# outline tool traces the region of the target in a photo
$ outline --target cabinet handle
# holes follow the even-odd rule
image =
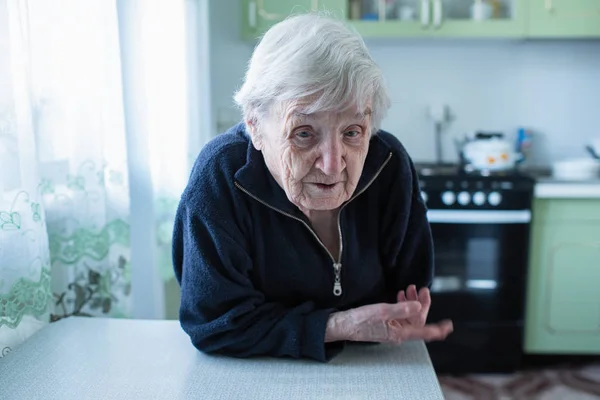
[[[433,0],[433,23],[436,28],[440,27],[442,23],[442,15],[443,11],[442,6],[443,8],[442,0]]]
[[[421,0],[421,24],[423,28],[425,28],[429,25],[430,19],[430,0]]]
[[[256,28],[257,23],[256,22],[256,13],[257,15],[256,8],[256,2],[254,1],[250,1],[248,5],[248,22],[250,27],[252,28]]]

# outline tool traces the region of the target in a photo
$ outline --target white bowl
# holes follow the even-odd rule
[[[577,159],[572,159],[555,162],[552,167],[554,178],[564,180],[592,180],[600,178],[600,162],[591,158],[581,158]]]

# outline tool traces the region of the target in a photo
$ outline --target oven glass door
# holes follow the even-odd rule
[[[433,301],[432,310],[437,309],[442,314],[455,319],[468,318],[472,321],[502,320],[519,319],[522,314],[527,267],[530,211],[474,210],[446,210],[434,211],[430,210],[428,215],[434,241],[435,275],[431,289]]]

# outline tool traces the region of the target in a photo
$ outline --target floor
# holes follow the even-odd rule
[[[596,400],[600,399],[600,362],[577,365],[562,365],[539,368],[534,368],[510,375],[495,375],[439,376],[439,380],[446,400]]]

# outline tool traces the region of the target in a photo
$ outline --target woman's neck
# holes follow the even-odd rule
[[[333,257],[337,257],[339,251],[340,245],[339,230],[337,221],[339,209],[334,210],[318,211],[310,211],[309,213],[305,213],[317,235],[321,241],[329,251]]]

